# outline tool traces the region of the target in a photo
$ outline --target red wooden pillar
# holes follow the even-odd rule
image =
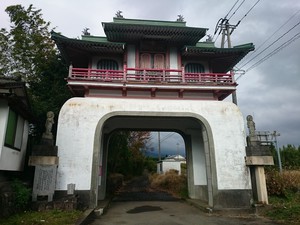
[[[185,83],[185,70],[183,65],[182,67],[182,73],[181,71],[182,75],[182,82]]]
[[[127,76],[127,66],[128,65],[124,64],[123,69],[123,80],[125,83]]]

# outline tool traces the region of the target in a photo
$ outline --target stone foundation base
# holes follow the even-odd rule
[[[219,190],[217,195],[214,198],[214,209],[229,209],[246,208],[250,208],[253,200],[252,199],[252,191],[251,189],[249,190]]]
[[[90,204],[90,190],[75,190],[75,194],[70,196],[76,196],[77,202],[77,209],[84,209],[89,208]],[[69,195],[67,195],[67,190],[63,191],[55,191],[54,197],[54,201],[59,200],[68,199],[69,197]]]

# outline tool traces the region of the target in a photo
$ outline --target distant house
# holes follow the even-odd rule
[[[157,165],[157,173],[159,174],[164,173],[172,169],[177,170],[181,175],[181,164],[186,164],[186,160],[183,156],[179,155],[169,155],[171,156],[167,156],[164,160],[158,162]]]
[[[29,124],[28,120],[30,117],[30,108],[27,95],[25,83],[15,79],[1,76],[0,79],[0,171],[22,171],[24,165],[29,129]]]

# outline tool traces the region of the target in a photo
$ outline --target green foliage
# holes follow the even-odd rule
[[[38,212],[30,212],[32,211],[26,212],[26,211],[23,213],[14,215],[11,217],[7,219],[1,219],[0,221],[0,225],[14,225],[18,224],[29,225],[40,225],[44,224],[59,225],[63,224],[68,225],[75,224],[76,221],[82,216],[82,212],[80,211],[68,211],[52,210],[48,210],[50,211]]]
[[[146,158],[141,150],[145,145],[150,136],[150,132],[121,131],[117,131],[110,136],[108,150],[108,173],[122,173],[125,177],[129,178],[133,176],[138,176],[143,174],[144,169],[148,169],[153,170],[153,162]]]
[[[299,216],[300,208],[299,204],[300,200],[300,170],[284,170],[280,173],[276,168],[270,168],[266,167],[266,176],[267,186],[269,197],[269,205],[266,209],[265,215],[275,220],[284,222],[284,224],[300,224],[300,214]]]
[[[266,213],[266,215],[272,218],[272,219],[279,220],[285,223],[286,224],[300,224],[300,214],[299,216],[300,208],[300,203],[299,205],[300,199],[300,192],[286,192],[286,197],[272,196],[270,197],[269,201],[272,206]]]
[[[280,150],[282,165],[284,168],[295,169],[300,169],[300,147],[299,145],[297,149],[295,146],[291,145],[286,145],[288,146],[283,146]]]
[[[42,17],[41,10],[37,10],[31,5],[26,9],[20,5],[13,5],[6,8],[6,12],[10,15],[11,28],[9,32],[6,32],[6,45],[8,46],[6,54],[8,63],[1,66],[7,68],[3,71],[10,73],[6,75],[14,75],[22,78],[22,80],[29,82],[41,79],[40,78],[40,74],[49,60],[54,57],[56,52],[54,46],[50,33],[49,28],[50,23],[43,20]]]
[[[36,118],[33,135],[39,138],[44,130],[44,124],[46,117],[46,112],[52,110],[57,117],[61,107],[66,100],[72,96],[66,86],[66,82],[64,78],[67,74],[67,67],[59,55],[54,42],[51,38],[50,23],[43,20],[41,10],[36,10],[31,4],[27,9],[20,5],[11,5],[4,10],[10,15],[11,27],[9,31],[3,28],[0,31],[0,75],[18,77],[27,83],[28,93],[32,107],[33,114]],[[53,130],[55,132],[55,126]]]
[[[146,169],[149,173],[153,173],[157,171],[157,160],[149,157],[146,157],[144,160],[144,169]]]
[[[45,130],[44,125],[46,117],[46,113],[49,111],[53,111],[56,117],[55,119],[57,122],[57,117],[59,113],[61,107],[67,99],[71,98],[71,94],[66,86],[66,82],[64,79],[67,73],[67,69],[63,60],[58,56],[57,57],[48,62],[48,68],[45,68],[41,75],[41,79],[38,81],[32,81],[28,93],[31,99],[32,107],[33,112],[36,117],[36,135],[39,135]],[[53,133],[55,134],[57,130],[53,129]]]
[[[293,145],[288,145],[286,146],[281,147],[283,148],[279,148],[280,155],[281,159],[282,167],[285,169],[300,169],[300,146],[298,146],[298,148]],[[274,145],[271,145],[270,147],[274,160],[275,167],[277,168],[279,167],[277,151]]]
[[[31,195],[31,190],[24,185],[21,181],[16,179],[16,180],[13,181],[12,186],[11,184],[14,194],[15,198],[14,199],[14,205],[15,205],[17,209],[23,209],[28,205]]]

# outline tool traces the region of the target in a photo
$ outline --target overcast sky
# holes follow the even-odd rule
[[[122,10],[124,18],[139,19],[170,20],[174,22],[179,14],[184,16],[187,26],[209,28],[207,34],[213,35],[217,21],[225,17],[237,0],[209,0],[205,1],[199,0],[154,0],[150,1],[136,0],[91,0],[87,1],[77,0],[18,0],[0,0],[0,27],[9,27],[9,18],[4,10],[8,5],[21,4],[27,7],[31,3],[38,9],[42,9],[43,18],[64,35],[73,38],[80,37],[84,28],[90,28],[91,35],[105,35],[100,22],[111,22],[117,10]],[[281,135],[278,139],[279,146],[290,144],[300,146],[300,39],[298,38],[259,65],[250,70],[237,80],[239,84],[237,88],[238,104],[245,118],[249,114],[253,115],[257,131],[278,131]],[[245,18],[244,16],[258,0],[246,0],[234,14],[233,13],[242,1],[240,0],[228,16],[230,24],[235,24],[242,19],[239,25],[232,34],[232,46],[252,42],[259,49],[254,53],[246,57],[238,66],[242,65],[258,54],[260,54],[241,69],[246,70],[270,53],[290,40],[293,36],[300,37],[300,4],[300,0],[260,0]],[[174,140],[176,134],[169,138],[173,145],[176,150],[178,141]],[[216,41],[216,46],[220,46],[220,36]],[[225,100],[231,102],[231,96]],[[272,34],[282,26],[276,34]],[[266,44],[260,46],[267,40]]]

